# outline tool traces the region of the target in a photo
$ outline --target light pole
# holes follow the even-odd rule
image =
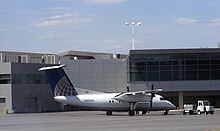
[[[132,30],[132,45],[133,49],[132,47],[133,51],[135,48],[135,39],[134,41],[135,28],[136,27],[142,24],[140,23],[142,22],[139,22],[135,24],[135,22],[133,22],[130,24],[126,22],[125,24],[126,26],[130,26]]]

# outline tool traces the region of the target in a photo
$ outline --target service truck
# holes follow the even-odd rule
[[[184,104],[183,115],[187,114],[192,115],[197,113],[197,106],[194,104]]]
[[[197,105],[191,104],[184,104],[183,115],[186,115],[184,114],[189,113],[190,115],[195,114],[199,114],[197,115],[204,114],[212,114],[213,116],[214,112],[214,107],[209,104],[211,103],[207,100],[199,100]]]

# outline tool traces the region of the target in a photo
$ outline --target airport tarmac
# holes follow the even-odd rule
[[[166,131],[220,131],[220,111],[215,111],[215,115],[183,115],[178,111],[169,112],[169,115],[164,115],[160,112],[152,112],[148,114],[144,115],[134,116],[128,116],[128,113],[115,113],[111,116],[106,116],[105,112],[97,111],[76,111],[74,112],[68,112],[46,113],[41,113],[19,114],[9,114],[0,116],[0,131],[120,131]]]

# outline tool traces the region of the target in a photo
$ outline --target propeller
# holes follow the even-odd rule
[[[153,101],[153,97],[155,97],[155,94],[151,92],[151,96],[150,107],[152,107]],[[154,84],[152,84],[151,89],[153,92],[154,88]]]

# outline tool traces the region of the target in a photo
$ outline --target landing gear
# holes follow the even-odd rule
[[[135,109],[137,105],[137,103],[136,102],[132,102],[131,104],[130,102],[130,107],[129,116],[134,116],[135,114]]]
[[[214,113],[214,111],[211,111],[210,114],[213,115]]]
[[[146,114],[148,112],[146,111],[142,111],[141,115],[142,114]]]
[[[165,110],[163,114],[166,115],[168,115],[169,110]]]
[[[109,116],[113,115],[112,114],[112,111],[106,111],[106,115]]]
[[[129,111],[129,116],[134,116],[135,115],[135,111]]]

